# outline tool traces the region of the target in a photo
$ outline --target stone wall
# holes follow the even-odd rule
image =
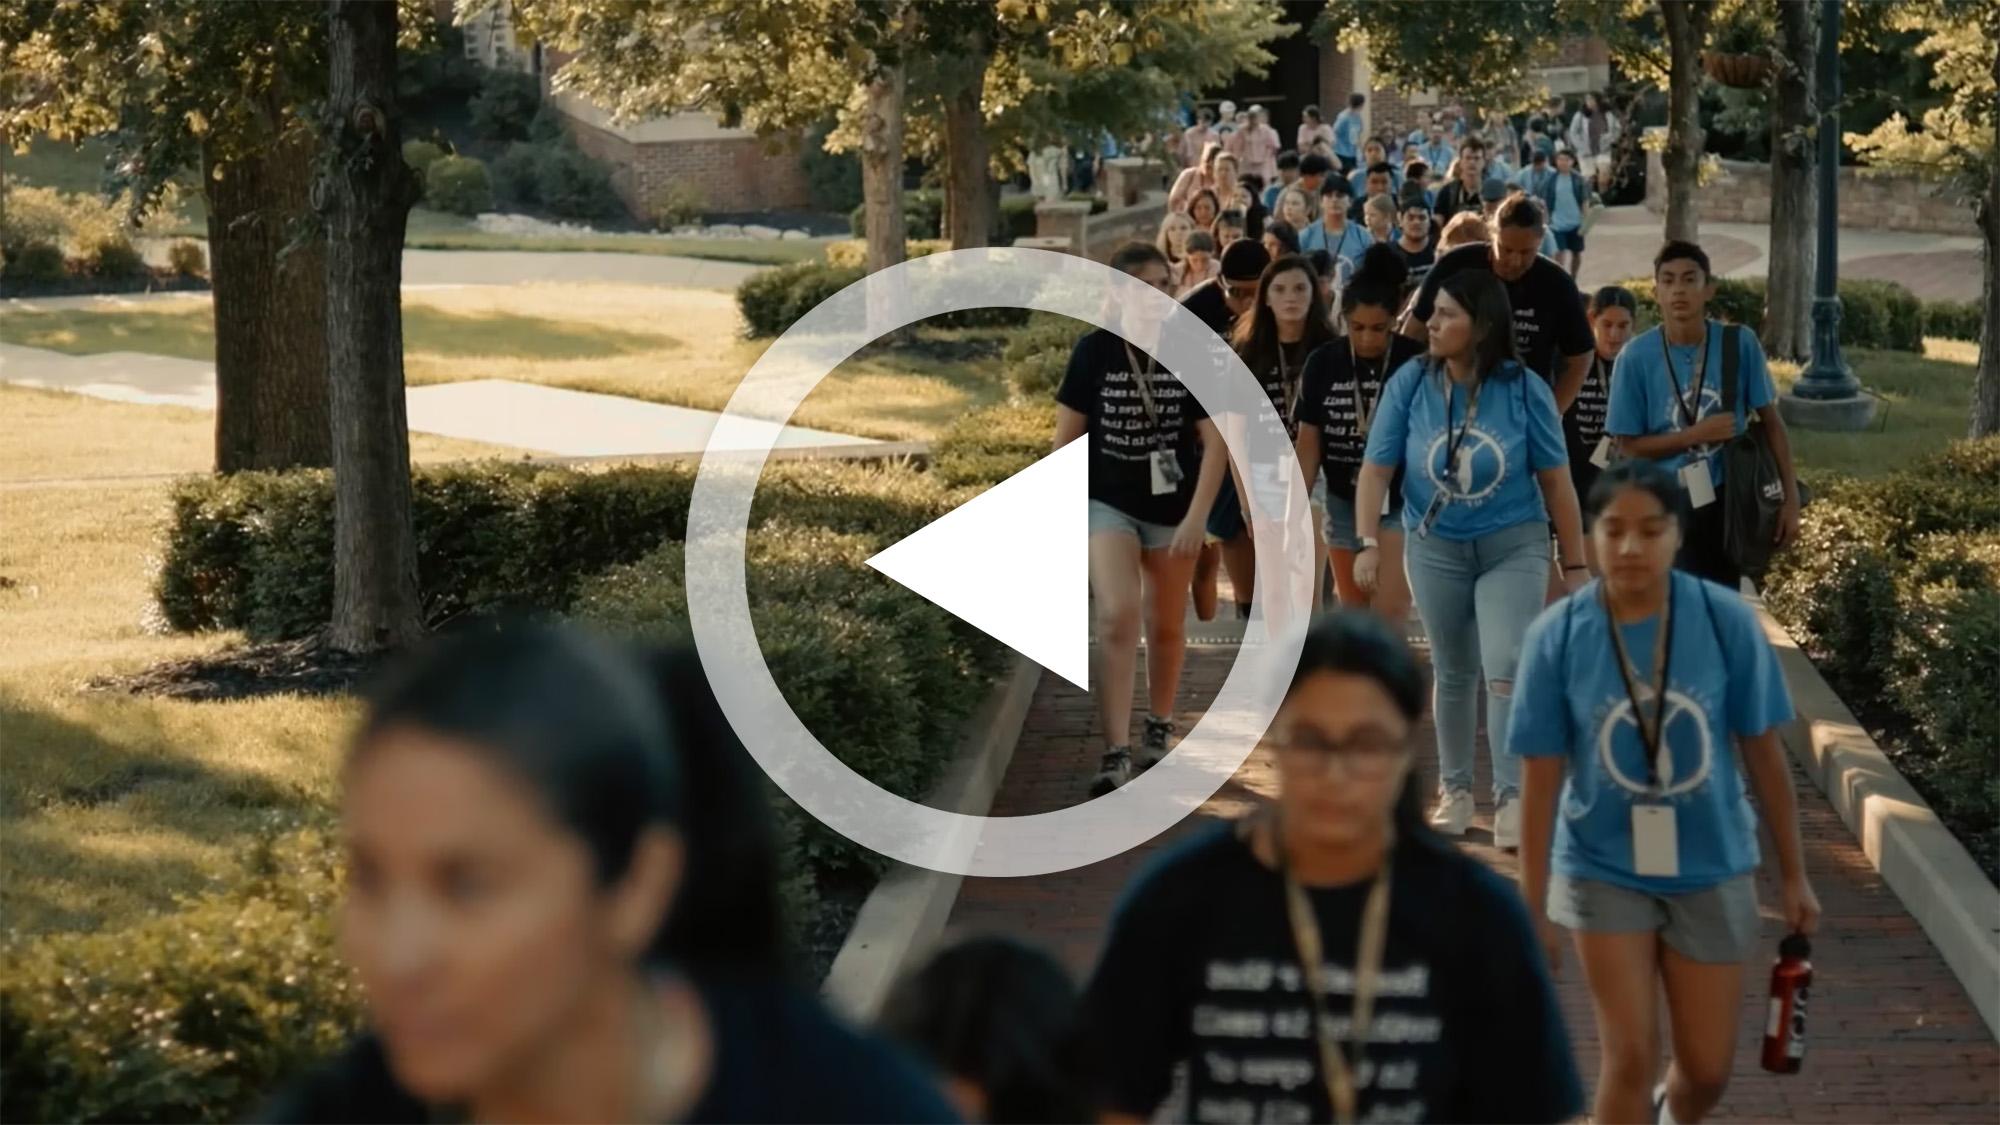
[[[796,151],[788,145],[770,154],[755,137],[711,137],[681,140],[634,142],[604,128],[570,117],[566,123],[580,150],[612,167],[612,185],[634,214],[647,217],[647,200],[670,183],[692,184],[701,191],[708,211],[750,211],[799,208],[809,205],[809,195]]]
[[[1062,200],[1039,203],[1036,208],[1037,232],[1034,240],[1017,240],[1016,245],[1029,245],[1047,249],[1062,249],[1104,262],[1119,245],[1132,240],[1152,242],[1165,215],[1165,195],[1153,192],[1133,206],[1114,207],[1093,215],[1087,202]]]
[[[1909,174],[1877,174],[1845,165],[1838,172],[1839,220],[1841,227],[1896,230],[1977,237],[1978,231],[1971,208],[1937,192],[1935,185]],[[1704,185],[1697,194],[1697,212],[1702,221],[1766,224],[1770,221],[1771,179],[1768,164],[1722,160],[1723,178]],[[1665,211],[1665,178],[1659,153],[1649,152],[1645,206],[1657,214]]]

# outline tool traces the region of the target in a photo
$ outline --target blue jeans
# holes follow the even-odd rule
[[[1526,630],[1543,608],[1551,558],[1547,523],[1535,520],[1467,541],[1408,535],[1403,551],[1413,598],[1431,646],[1434,669],[1434,712],[1443,792],[1473,788],[1477,726],[1476,693],[1482,670],[1487,684],[1487,727],[1492,754],[1493,791],[1496,803],[1519,794],[1520,762],[1505,746],[1515,673]]]

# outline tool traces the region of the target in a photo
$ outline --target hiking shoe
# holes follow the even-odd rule
[[[1144,730],[1136,761],[1137,770],[1143,772],[1159,762],[1169,751],[1169,740],[1177,728],[1172,720],[1149,715],[1145,721]]]
[[[1129,781],[1133,775],[1130,749],[1126,747],[1116,747],[1106,752],[1101,759],[1100,769],[1093,782],[1090,791],[1092,797],[1102,796],[1111,792]]]
[[[1221,563],[1221,547],[1219,543],[1204,543],[1198,558],[1191,583],[1192,601],[1198,621],[1207,622],[1213,620],[1216,614],[1218,602],[1218,575]]]
[[[1520,843],[1520,800],[1510,796],[1500,803],[1494,814],[1492,832],[1494,846],[1504,850],[1518,850]]]
[[[1429,817],[1429,825],[1443,835],[1456,837],[1465,834],[1474,813],[1474,800],[1470,790],[1451,790],[1442,794]]]

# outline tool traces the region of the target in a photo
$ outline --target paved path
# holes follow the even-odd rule
[[[639,284],[732,290],[743,280],[768,266],[663,255],[615,252],[496,251],[458,251],[406,249],[402,260],[405,285],[483,285],[549,281]]]
[[[1813,945],[1816,977],[1807,1068],[1800,1076],[1770,1076],[1759,1068],[1765,979],[1761,960],[1746,977],[1734,1081],[1714,1120],[1991,1122],[2000,1119],[2000,1091],[1995,1091],[2000,1049],[1929,941],[1870,866],[1837,814],[1794,766],[1809,868],[1825,909],[1824,929]],[[1081,977],[1092,966],[1115,897],[1145,858],[1208,819],[1237,816],[1273,790],[1272,767],[1261,750],[1196,815],[1149,844],[1089,867],[1025,880],[966,878],[951,920],[955,932],[1011,932],[1048,947]],[[1084,801],[1099,751],[1091,698],[1052,677],[1044,677],[992,813],[1018,816]],[[1560,997],[1588,1089],[1595,1086],[1597,1051],[1587,991],[1572,955],[1558,978]],[[1212,698],[1236,653],[1230,646],[1192,648],[1178,718],[1185,731]],[[1511,877],[1514,860],[1490,847],[1483,748],[1480,780],[1481,817],[1464,846]],[[1766,924],[1758,949],[1774,951],[1781,928],[1772,913],[1777,888],[1769,864],[1759,877]],[[1434,735],[1428,721],[1417,735],[1427,792],[1435,777]]]

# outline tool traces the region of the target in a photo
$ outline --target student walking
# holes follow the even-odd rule
[[[1556,152],[1554,175],[1544,181],[1542,197],[1550,217],[1549,227],[1553,234],[1558,252],[1557,261],[1574,277],[1579,273],[1585,242],[1583,227],[1590,211],[1596,204],[1596,196],[1584,175],[1576,171],[1576,154],[1567,149]]]
[[[1198,110],[1195,123],[1184,130],[1181,137],[1178,154],[1184,167],[1200,167],[1205,161],[1209,143],[1219,143],[1218,135],[1213,128],[1215,118],[1213,109],[1205,107]]]
[[[1344,336],[1314,350],[1307,361],[1301,390],[1295,451],[1310,491],[1323,500],[1323,540],[1331,556],[1336,592],[1343,606],[1372,608],[1398,630],[1406,628],[1411,602],[1403,565],[1404,541],[1400,525],[1384,524],[1377,536],[1382,561],[1373,595],[1361,589],[1354,579],[1355,554],[1363,547],[1357,528],[1355,492],[1370,424],[1389,378],[1405,364],[1423,354],[1421,345],[1393,332],[1394,317],[1401,304],[1407,276],[1402,260],[1392,249],[1369,250],[1339,297]],[[1400,509],[1401,472],[1391,480],[1383,514]]]
[[[1488,152],[1485,142],[1476,136],[1468,139],[1460,146],[1457,156],[1448,173],[1448,181],[1436,194],[1436,212],[1446,220],[1463,211],[1479,211],[1482,205],[1481,189],[1488,182]]]
[[[1198,159],[1180,172],[1169,191],[1168,208],[1169,212],[1186,211],[1191,213],[1195,196],[1204,191],[1215,192],[1222,181],[1215,167],[1218,160],[1227,155],[1220,140],[1210,140],[1204,144]]]
[[[1462,835],[1472,820],[1477,694],[1483,672],[1495,808],[1491,829],[1496,847],[1519,845],[1519,762],[1505,738],[1522,635],[1544,602],[1550,523],[1555,527],[1565,577],[1571,590],[1586,581],[1578,506],[1569,474],[1559,412],[1548,384],[1523,366],[1516,354],[1513,316],[1503,284],[1485,270],[1461,270],[1438,285],[1428,321],[1428,355],[1405,364],[1391,379],[1372,420],[1354,505],[1362,549],[1355,562],[1355,581],[1364,590],[1375,589],[1379,572],[1381,513],[1398,468],[1403,472],[1401,521],[1406,532],[1405,561],[1413,597],[1433,651],[1441,795],[1430,822],[1446,835]]]
[[[1789,766],[1776,729],[1794,716],[1782,673],[1756,616],[1735,593],[1672,567],[1683,525],[1683,496],[1673,475],[1647,461],[1617,464],[1598,478],[1587,500],[1604,577],[1546,610],[1526,640],[1508,740],[1525,758],[1522,890],[1553,964],[1562,954],[1556,925],[1571,930],[1593,1001],[1602,1056],[1593,1121],[1697,1123],[1719,1102],[1732,1072],[1744,965],[1755,953],[1761,926],[1754,882],[1759,856],[1751,791],[1770,831],[1782,880],[1778,914],[1789,932],[1812,934],[1821,910],[1806,873]],[[1659,1086],[1658,994],[1664,989],[1672,1062]]]
[[[1081,437],[1090,441],[1089,566],[1097,636],[1096,692],[1106,745],[1092,796],[1110,792],[1132,777],[1131,708],[1142,619],[1145,627],[1149,710],[1140,747],[1141,768],[1166,755],[1185,648],[1185,609],[1193,570],[1203,542],[1203,529],[1225,474],[1226,459],[1217,430],[1192,394],[1149,354],[1160,334],[1160,320],[1144,305],[1121,309],[1123,332],[1096,329],[1079,339],[1057,395],[1058,413],[1054,445],[1058,449]],[[1108,264],[1171,296],[1168,266],[1157,246],[1130,242],[1114,252]]]
[[[1612,369],[1634,330],[1637,311],[1636,295],[1621,286],[1604,286],[1592,293],[1587,310],[1595,344],[1590,367],[1575,403],[1563,418],[1573,484],[1580,499],[1588,496],[1600,472],[1614,463],[1616,441],[1604,431]],[[1585,512],[1585,561],[1595,575],[1602,573],[1590,533],[1589,514]]]
[[[1185,242],[1185,258],[1171,269],[1170,277],[1176,297],[1184,297],[1197,287],[1219,277],[1219,261],[1213,236],[1205,231],[1193,230],[1187,236]]]
[[[1719,500],[1724,481],[1719,447],[1753,425],[1760,425],[1780,471],[1783,496],[1774,545],[1782,548],[1796,540],[1801,512],[1787,429],[1776,407],[1775,389],[1756,333],[1709,320],[1706,309],[1716,290],[1708,255],[1694,242],[1671,241],[1655,257],[1655,286],[1663,323],[1635,337],[1621,353],[1613,371],[1606,426],[1626,456],[1649,460],[1678,475],[1690,510],[1678,566],[1735,591],[1742,575],[1725,544],[1725,507]],[[1734,367],[1735,402],[1725,401],[1722,388]]]
[[[1358,92],[1350,94],[1347,107],[1337,115],[1330,136],[1334,154],[1340,160],[1340,170],[1343,174],[1353,171],[1360,159],[1359,145],[1364,128],[1363,109],[1366,103],[1366,95]],[[1316,106],[1307,108],[1308,121],[1316,125],[1318,121],[1318,110]],[[1300,141],[1303,148],[1311,143],[1306,139],[1306,126],[1301,126]]]
[[[1322,184],[1318,217],[1301,232],[1300,244],[1302,251],[1324,250],[1335,257],[1353,263],[1372,241],[1364,226],[1350,217],[1350,204],[1346,182],[1336,177],[1330,177]]]
[[[954,1112],[914,1062],[837,1021],[788,971],[777,900],[778,856],[759,777],[707,689],[698,659],[684,651],[643,662],[637,654],[566,626],[482,624],[430,642],[380,681],[344,765],[341,815],[348,869],[338,924],[341,952],[361,983],[370,1028],[339,1057],[286,1089],[259,1116],[268,1121],[937,1121]]]
[[[1085,997],[1086,1034],[1104,1052],[1106,1121],[1146,1121],[1168,1097],[1176,1068],[1185,1068],[1184,1102],[1174,1119],[1198,1122],[1561,1121],[1577,1115],[1583,1099],[1567,1035],[1531,925],[1517,895],[1480,862],[1439,839],[1423,825],[1411,741],[1424,704],[1423,675],[1406,645],[1374,615],[1344,611],[1315,620],[1267,740],[1278,786],[1273,807],[1231,825],[1217,825],[1166,851],[1124,894]]]
[[[1181,302],[1219,336],[1226,340],[1231,336],[1236,319],[1254,305],[1259,279],[1271,259],[1260,243],[1244,240],[1239,240],[1222,249],[1219,260],[1219,277],[1205,283],[1199,283],[1181,296]]]
[[[1433,234],[1432,214],[1420,197],[1406,197],[1402,203],[1397,237],[1390,244],[1401,259],[1408,273],[1411,283],[1420,284],[1434,263],[1437,249]]]

